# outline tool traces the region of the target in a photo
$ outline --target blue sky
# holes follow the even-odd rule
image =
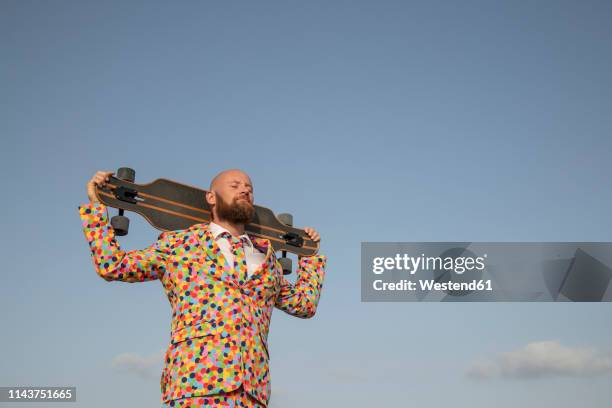
[[[0,3],[0,125],[5,192],[0,215],[5,231],[0,308],[4,329],[0,341],[0,385],[77,385],[78,407],[157,406],[163,352],[168,344],[171,312],[159,281],[141,284],[107,283],[94,272],[76,210],[86,198],[85,184],[95,170],[131,166],[142,183],[163,177],[203,186],[221,169],[239,167],[252,175],[257,203],[281,212],[292,211],[297,226],[315,226],[322,234],[322,252],[329,257],[325,287],[315,319],[295,319],[277,310],[273,315],[270,338],[273,395],[270,407],[319,407],[391,405],[482,407],[499,406],[607,407],[612,396],[612,309],[609,304],[515,303],[483,304],[360,303],[360,242],[365,241],[612,241],[610,173],[612,169],[612,79],[612,5],[602,1],[487,2],[483,1],[185,2],[4,1]],[[157,237],[157,231],[134,215],[130,235],[120,241],[126,250],[146,247]]]

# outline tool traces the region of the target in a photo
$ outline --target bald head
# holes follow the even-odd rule
[[[241,182],[247,182],[252,188],[252,184],[250,178],[246,173],[241,170],[237,169],[229,169],[221,172],[216,175],[212,180],[209,187],[209,191],[217,191],[223,185],[229,183],[233,181]]]
[[[224,220],[245,223],[252,217],[253,211],[253,187],[250,178],[245,172],[238,169],[230,169],[221,172],[212,179],[209,189],[205,197],[206,201],[211,209],[211,215],[213,220],[221,222]]]

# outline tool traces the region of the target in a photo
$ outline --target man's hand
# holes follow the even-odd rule
[[[315,242],[319,243],[320,241],[320,236],[318,232],[313,228],[309,227],[304,228],[304,230],[307,234],[308,234],[309,238]]]
[[[91,203],[98,202],[95,192],[95,186],[102,187],[109,181],[109,176],[115,172],[105,171],[98,171],[87,184],[87,191],[88,197]]]

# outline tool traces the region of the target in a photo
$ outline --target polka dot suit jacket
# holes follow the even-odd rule
[[[163,232],[154,244],[143,250],[125,251],[121,249],[109,224],[106,208],[103,204],[86,204],[79,207],[84,232],[89,245],[97,273],[107,281],[139,282],[160,279],[172,308],[171,334],[160,383],[163,403],[167,403],[174,399],[211,395],[224,391],[228,392],[242,385],[246,391],[266,406],[270,396],[269,354],[267,340],[270,320],[274,307],[301,318],[309,318],[315,315],[324,279],[326,256],[299,257],[296,282],[292,284],[285,278],[269,241],[252,237],[253,243],[267,255],[261,267],[240,286],[235,268],[226,262],[206,224],[197,224],[185,230]]]

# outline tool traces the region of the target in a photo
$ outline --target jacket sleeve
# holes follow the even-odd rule
[[[281,289],[275,301],[275,305],[278,309],[282,310],[291,315],[302,318],[310,318],[315,315],[323,283],[325,272],[326,256],[320,255],[305,257],[300,257],[298,261],[297,278],[294,285],[282,276]]]
[[[98,203],[78,206],[84,233],[90,249],[97,274],[108,281],[140,282],[160,279],[165,272],[166,256],[164,248],[164,232],[160,235],[158,241],[152,245],[142,250],[123,251],[115,238],[115,233],[108,221],[106,206]]]

